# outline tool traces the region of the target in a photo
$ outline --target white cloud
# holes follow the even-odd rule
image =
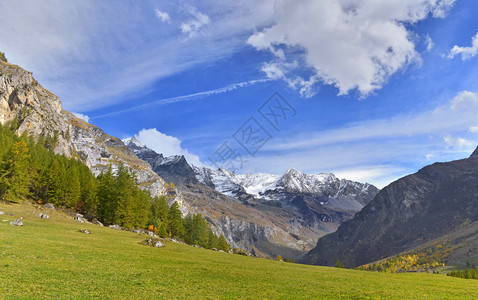
[[[425,40],[426,47],[427,51],[431,51],[434,46],[434,45],[433,41],[429,35],[426,35]]]
[[[457,0],[444,0],[440,1],[433,7],[432,12],[433,16],[439,18],[443,18],[445,17],[447,12],[451,9],[456,1]]]
[[[469,132],[472,133],[478,133],[478,126],[472,126],[469,128]]]
[[[280,19],[273,25],[248,37],[248,43],[259,50],[269,50],[277,56],[276,68],[281,70],[285,77],[297,78],[300,74],[277,66],[297,60],[297,51],[301,51],[306,64],[314,70],[316,78],[325,84],[337,86],[341,95],[346,94],[351,90],[356,89],[363,95],[367,95],[380,88],[391,75],[413,62],[420,61],[420,56],[415,50],[415,45],[405,24],[412,23],[425,19],[430,13],[436,17],[442,17],[453,4],[453,0],[412,0],[390,1],[368,0],[306,0],[302,1],[285,0],[276,2],[276,9]],[[311,79],[291,80],[296,82],[296,88],[300,88],[303,84],[310,86]],[[277,78],[279,73],[268,73]],[[295,54],[287,54],[290,49]],[[312,75],[312,83],[316,80]],[[269,69],[265,68],[266,74]]]
[[[155,10],[155,14],[157,18],[161,20],[162,22],[166,23],[170,23],[171,21],[171,19],[168,13],[160,11],[160,10],[156,8]]]
[[[187,8],[188,13],[195,17],[187,22],[181,24],[180,28],[182,32],[182,33],[187,34],[189,38],[196,36],[196,35],[202,27],[210,23],[210,17],[202,13],[195,7],[188,5]]]
[[[444,136],[443,139],[445,142],[448,148],[470,148],[474,146],[476,146],[474,142],[461,137],[454,137],[450,135],[446,135],[448,136]]]
[[[335,174],[338,178],[342,178],[346,179],[366,183],[364,182],[373,183],[377,188],[382,188],[389,184],[393,181],[407,174],[407,171],[400,167],[398,167],[383,165],[384,166],[378,165],[380,166],[366,166],[354,168],[355,169],[341,170],[337,171]]]
[[[292,77],[288,74],[295,68],[297,68],[298,63],[288,63],[282,62],[278,63],[271,62],[273,63],[264,63],[261,69],[266,75],[266,76],[272,80],[283,79],[288,85],[290,87],[298,91],[302,97],[309,98],[315,95],[317,91],[317,85],[319,82],[318,76],[314,75],[310,76],[308,80],[300,76],[294,76]]]
[[[89,122],[89,118],[90,120],[89,116],[88,116],[84,114],[78,113],[74,113],[73,111],[73,115],[79,118],[85,120],[83,121]]]
[[[182,141],[175,137],[166,135],[166,134],[159,132],[155,127],[150,129],[143,129],[134,136],[141,142],[149,148],[157,152],[162,154],[166,157],[176,155],[184,155],[188,163],[198,166],[203,166],[198,156],[191,153],[186,149],[181,146]]]
[[[316,147],[329,144],[350,142],[368,139],[389,138],[404,137],[429,134],[433,135],[440,134],[444,135],[448,132],[463,131],[468,130],[471,126],[476,124],[476,117],[478,110],[478,94],[473,92],[463,91],[446,104],[437,107],[431,110],[411,115],[410,114],[400,115],[391,118],[370,120],[357,124],[350,124],[341,128],[333,129],[326,131],[312,133],[308,132],[290,142],[269,146],[286,150]]]
[[[475,56],[478,52],[478,32],[476,35],[472,37],[472,46],[468,47],[462,47],[455,45],[451,50],[449,56],[449,58],[453,58],[457,55],[461,54],[462,56],[462,60],[466,60],[471,58]]]

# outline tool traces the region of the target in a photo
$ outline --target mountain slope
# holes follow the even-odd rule
[[[184,157],[185,156],[174,156],[165,158],[162,154],[159,154],[148,148],[134,137],[123,140],[124,144],[136,154],[136,156],[149,163],[154,172],[160,176],[168,182],[171,182],[182,185],[186,184],[194,184],[198,182],[196,178],[193,170]]]
[[[76,117],[70,112],[63,110],[59,98],[44,88],[33,78],[32,74],[17,66],[9,63],[0,61],[0,123],[3,125],[10,121],[16,120],[18,126],[17,133],[21,134],[25,132],[36,137],[41,135],[53,137],[56,141],[55,152],[71,157],[76,157],[80,159],[91,169],[94,174],[98,174],[111,165],[115,168],[120,164],[124,164],[136,173],[137,180],[141,187],[148,189],[154,195],[165,193],[164,181],[151,168],[149,164],[137,158],[133,152],[123,144],[121,140],[106,134],[99,128]]]
[[[444,163],[436,163],[422,169],[416,173],[397,180],[379,192],[376,197],[349,221],[342,224],[336,232],[319,239],[317,246],[305,256],[304,262],[312,264],[327,265],[332,266],[338,258],[347,266],[352,267],[368,263],[425,245],[429,242],[439,240],[445,242],[453,239],[444,239],[449,234],[455,231],[455,235],[466,225],[478,221],[478,163],[477,150],[470,158]],[[478,254],[477,248],[469,250]],[[470,235],[478,236],[476,231]],[[455,242],[456,248],[462,247]]]

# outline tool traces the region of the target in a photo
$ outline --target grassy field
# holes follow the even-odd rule
[[[39,209],[32,205],[0,204],[0,208],[5,214],[0,216],[0,299],[198,299],[238,299],[325,299],[344,298],[348,299],[403,298],[469,299],[478,298],[478,280],[467,280],[431,274],[392,274],[309,266],[278,262],[200,249],[180,244],[168,243],[162,249],[140,245],[147,236],[77,222],[64,213],[45,210],[52,217],[46,220],[38,217]],[[24,227],[10,226],[8,222],[17,217],[23,217]],[[78,232],[81,227],[92,231],[89,235]]]

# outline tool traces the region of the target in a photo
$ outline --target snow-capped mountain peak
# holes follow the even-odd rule
[[[134,137],[127,138],[122,140],[122,141],[126,146],[130,147],[132,146],[136,146],[138,148],[146,148],[148,147],[141,142],[135,137],[133,136]]]
[[[339,181],[334,174],[330,173],[323,173],[311,175],[306,174],[296,169],[291,168],[278,180],[277,185],[278,188],[283,188],[286,192],[313,194],[322,193],[331,186],[335,186]]]

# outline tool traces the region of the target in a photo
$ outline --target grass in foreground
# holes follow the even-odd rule
[[[33,206],[21,204],[0,204],[0,211],[14,215],[0,215],[0,299],[83,299],[87,298],[108,299],[122,299],[227,298],[274,299],[393,298],[435,298],[439,299],[456,298],[478,298],[478,281],[467,280],[440,275],[412,273],[392,274],[309,266],[278,262],[211,251],[168,242],[164,248],[147,247],[139,244],[146,236],[76,222],[64,214],[56,211],[49,213],[51,218],[47,220],[38,218],[39,210]],[[23,217],[24,227],[10,226],[8,222],[19,216]],[[88,235],[77,231],[81,228],[89,229],[92,233]]]

